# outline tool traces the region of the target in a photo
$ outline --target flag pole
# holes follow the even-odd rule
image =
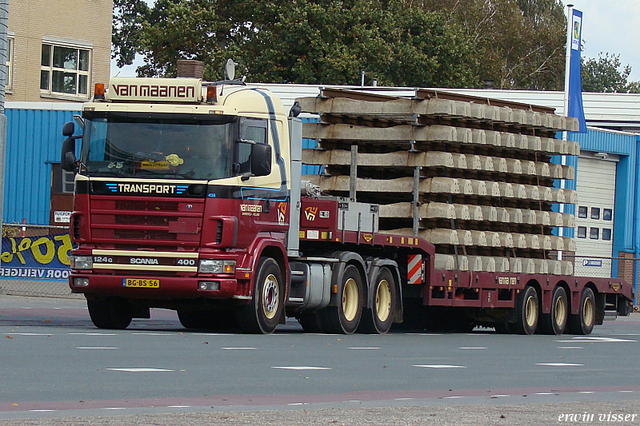
[[[572,40],[571,36],[572,26],[572,18],[573,4],[568,4],[567,7],[568,12],[567,15],[567,36],[566,47],[565,76],[564,95],[563,114],[566,118],[568,116],[569,94],[570,75],[569,75],[571,55],[571,46]],[[564,203],[559,203],[559,213],[565,213],[565,207]],[[561,155],[561,165],[565,166],[567,162],[566,155]],[[560,179],[560,188],[564,190],[566,186],[565,179]],[[563,141],[567,142],[568,136],[567,131],[563,131]],[[559,236],[564,237],[564,227],[559,227]],[[563,256],[563,252],[561,250],[558,254],[558,260],[562,260]]]

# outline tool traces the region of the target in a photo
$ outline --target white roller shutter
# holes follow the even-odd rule
[[[612,258],[613,225],[615,217],[614,207],[615,195],[616,167],[619,156],[602,154],[584,153],[578,158],[577,185],[578,203],[576,207],[576,228],[575,232],[576,250],[576,256],[575,275],[581,276],[604,277],[611,277],[611,260],[601,258]]]

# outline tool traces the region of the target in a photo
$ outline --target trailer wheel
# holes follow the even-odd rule
[[[268,257],[264,257],[259,260],[255,277],[253,296],[250,304],[241,306],[236,309],[236,315],[238,324],[243,332],[248,333],[259,333],[268,334],[274,331],[282,315],[284,303],[284,282],[282,272],[278,263],[272,258]]]
[[[516,333],[530,335],[535,332],[538,324],[539,314],[539,305],[537,292],[534,287],[528,285],[519,295],[516,308],[516,321],[513,325],[513,329]]]
[[[540,327],[543,332],[547,334],[561,335],[564,332],[567,325],[568,315],[568,304],[567,295],[565,289],[561,287],[556,287],[553,293],[550,314],[542,314],[540,320]]]
[[[372,291],[375,298],[371,308],[364,308],[361,322],[359,330],[366,333],[378,333],[383,334],[388,332],[392,326],[395,315],[396,293],[395,281],[391,272],[388,268],[384,267],[379,270],[374,280]]]
[[[125,300],[116,298],[107,298],[109,299],[91,300],[87,300],[87,304],[90,317],[95,326],[102,329],[115,329],[122,330],[127,328],[130,324],[133,317],[133,312],[131,307]]]
[[[578,315],[569,315],[568,324],[568,329],[572,334],[583,335],[587,335],[591,333],[595,324],[596,314],[596,305],[594,293],[590,288],[586,287],[582,292]]]
[[[363,282],[362,277],[358,269],[353,265],[347,265],[343,272],[338,289],[338,301],[337,306],[330,306],[318,312],[322,331],[331,333],[350,334],[355,332],[360,322],[362,316],[363,298]]]

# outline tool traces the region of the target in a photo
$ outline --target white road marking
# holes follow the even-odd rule
[[[139,335],[158,336],[168,336],[171,334],[167,333],[151,332],[136,332],[132,334]]]
[[[596,392],[592,391],[581,391],[577,393],[581,394],[593,394]]]
[[[570,340],[556,340],[556,342],[561,343],[593,343],[591,342],[597,343],[601,342],[606,343],[616,343],[631,342],[635,343],[639,340],[624,339],[601,337],[595,337],[579,336],[581,337],[576,337]]]
[[[67,334],[71,335],[75,335],[92,336],[115,336],[118,334],[116,333],[107,333],[89,332],[72,332]]]
[[[167,408],[191,408],[191,406],[189,405],[174,405],[170,406],[167,406]]]
[[[491,398],[502,398],[509,397],[512,395],[499,394],[495,394],[497,395],[491,395]]]
[[[223,347],[222,350],[257,350],[257,348],[253,347]]]
[[[414,365],[412,366],[421,368],[442,369],[451,369],[460,368],[464,369],[468,368],[466,366],[454,365],[447,365],[436,364],[432,365]]]
[[[463,396],[447,396],[442,399],[461,399],[466,397]]]
[[[535,393],[535,395],[554,395],[554,393],[550,392],[539,392]]]
[[[270,368],[276,369],[291,370],[329,370],[332,368],[325,367],[305,366],[274,366]]]
[[[297,406],[310,405],[310,403],[306,402],[300,402],[296,403],[289,403],[286,405],[291,406]]]
[[[45,336],[49,337],[54,335],[53,334],[37,333],[31,333],[23,332],[25,333],[17,332],[14,332],[10,333],[5,333],[9,335],[28,336]]]
[[[170,369],[150,368],[106,368],[106,370],[114,371],[133,372],[172,372],[175,371]]]
[[[464,350],[487,350],[487,347],[480,347],[466,346],[462,346],[464,347],[460,347],[457,349]]]
[[[619,391],[619,393],[632,393],[635,391],[626,390],[623,390]]]
[[[558,347],[558,349],[583,349],[583,347],[571,346],[561,346],[563,347]]]
[[[101,409],[108,410],[125,410],[128,408],[122,407],[104,407]]]
[[[401,398],[395,398],[394,400],[398,401],[413,400],[416,398],[403,397],[399,397]]]
[[[537,366],[542,366],[561,367],[569,367],[580,366],[584,366],[584,364],[574,363],[555,363],[551,362],[549,363],[536,363]]]
[[[350,347],[347,349],[352,350],[378,350],[381,348],[377,347]]]
[[[94,347],[88,346],[83,346],[81,347],[76,347],[77,349],[84,350],[115,350],[120,349],[117,347],[97,346],[92,346]]]
[[[32,412],[54,412],[57,410],[49,409],[33,409],[28,411]]]

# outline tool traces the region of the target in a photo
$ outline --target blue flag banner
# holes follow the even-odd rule
[[[569,74],[568,101],[568,107],[567,116],[574,117],[578,119],[580,127],[579,133],[583,133],[587,132],[586,120],[585,120],[582,96],[581,79],[581,47],[582,25],[582,12],[572,8],[572,14],[570,23],[571,27],[571,44]]]

